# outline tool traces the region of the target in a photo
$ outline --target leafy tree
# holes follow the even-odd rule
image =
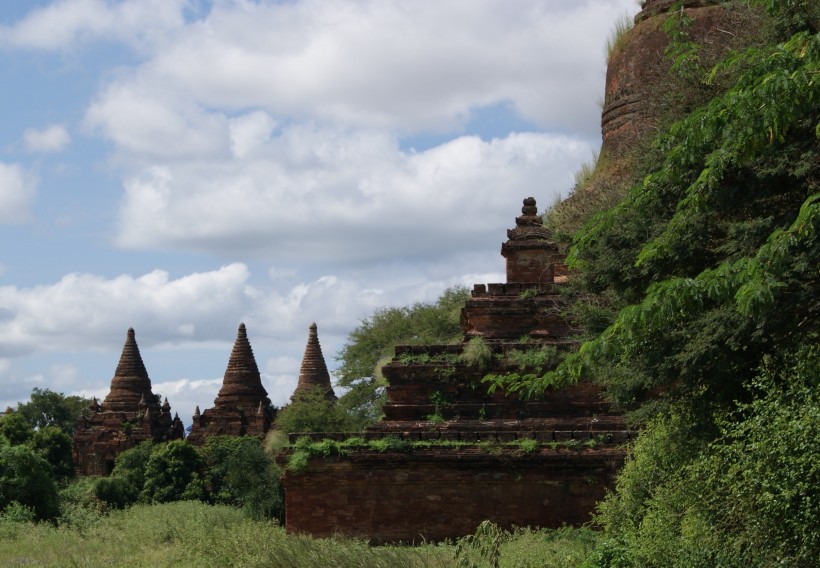
[[[574,237],[569,261],[580,271],[579,288],[614,309],[608,323],[552,372],[528,385],[530,391],[588,376],[604,385],[608,396],[645,427],[619,479],[616,492],[602,505],[599,519],[607,537],[592,563],[599,566],[810,566],[820,553],[814,528],[817,524],[817,452],[813,451],[818,421],[816,345],[820,336],[820,80],[820,3],[751,1],[768,9],[771,19],[768,40],[728,55],[707,74],[705,82],[722,81],[714,96],[658,136],[653,151],[659,159],[616,206],[593,217]],[[692,45],[672,53],[686,69],[686,52],[697,53]]]
[[[384,381],[379,368],[391,358],[396,344],[411,344],[452,343],[461,341],[460,312],[469,296],[467,288],[449,288],[433,303],[417,303],[408,307],[381,308],[368,318],[362,321],[349,335],[347,341],[336,358],[340,365],[335,371],[339,386],[349,390],[340,400],[342,407],[355,416],[360,424],[367,424],[378,419],[382,402]]]
[[[136,502],[145,485],[146,477],[146,469],[155,445],[152,441],[147,440],[134,447],[123,452],[117,457],[115,465],[112,471],[112,477],[121,479],[125,481],[127,485],[125,489],[128,496],[126,500],[130,503]]]
[[[714,566],[731,567],[764,566],[813,566],[820,555],[820,537],[816,529],[820,520],[820,456],[815,447],[820,431],[820,351],[811,348],[789,358],[788,369],[778,371],[771,360],[751,386],[759,396],[751,403],[742,404],[721,422],[719,437],[709,444],[688,434],[686,421],[677,416],[656,417],[639,440],[618,481],[618,489],[603,502],[598,519],[606,529],[606,539],[599,549],[595,560],[599,566]]]
[[[148,502],[165,502],[190,499],[201,499],[206,495],[202,476],[204,461],[199,451],[185,440],[174,440],[169,442],[155,446],[146,465],[145,472],[145,479],[142,496]]]
[[[34,388],[29,401],[25,403],[18,403],[17,412],[26,418],[33,428],[43,428],[53,426],[59,427],[70,436],[74,433],[77,420],[88,404],[89,400],[78,396],[69,396],[46,389]]]
[[[61,428],[54,426],[41,427],[35,432],[29,441],[29,446],[45,459],[51,465],[53,476],[58,480],[64,480],[73,476],[74,472],[72,457],[72,439]]]
[[[57,493],[57,486],[51,474],[51,467],[42,457],[25,445],[0,447],[0,511],[15,503],[28,507],[34,510],[36,518],[41,520],[55,518],[59,513]]]
[[[273,461],[265,452],[260,439],[252,436],[237,437],[222,436],[209,438],[202,451],[207,471],[206,478],[211,503],[227,504],[243,508],[251,518],[281,518],[284,511],[278,472]]]
[[[0,418],[0,435],[11,445],[18,445],[25,444],[32,436],[34,432],[28,421],[19,412],[8,412]]]

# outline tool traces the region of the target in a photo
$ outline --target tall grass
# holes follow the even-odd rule
[[[315,539],[305,536],[286,535],[281,527],[272,522],[251,520],[239,510],[226,506],[211,506],[193,500],[152,506],[138,505],[123,511],[115,511],[83,530],[73,526],[6,522],[0,521],[0,566],[104,567],[187,567],[191,566],[313,568],[323,567],[364,568],[384,566],[414,568],[438,568],[452,565],[449,547],[426,546],[418,547],[371,547],[365,541],[352,539]]]
[[[366,541],[348,538],[317,539],[302,535],[288,535],[274,522],[252,520],[239,509],[226,506],[211,506],[195,500],[157,505],[136,505],[128,509],[56,526],[46,523],[15,522],[0,517],[0,566],[19,566],[91,568],[102,567],[173,567],[370,568],[442,568],[469,565],[479,567],[488,566],[488,560],[480,550],[464,544],[461,549],[469,549],[457,559],[453,544],[406,546],[370,546]],[[500,567],[579,567],[593,549],[599,535],[588,529],[567,529],[552,531],[517,530],[503,531],[497,556]]]
[[[631,30],[634,25],[633,18],[626,14],[622,14],[620,18],[615,22],[615,26],[610,33],[606,40],[605,49],[607,63],[615,51],[620,49],[625,45],[627,33]]]

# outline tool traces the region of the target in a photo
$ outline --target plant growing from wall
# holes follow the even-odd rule
[[[483,337],[477,336],[470,339],[459,358],[461,362],[469,366],[475,367],[482,371],[486,369],[492,359],[493,354]]]

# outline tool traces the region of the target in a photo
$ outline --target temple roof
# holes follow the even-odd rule
[[[328,398],[335,399],[336,398],[331,385],[329,373],[323,356],[319,342],[316,323],[311,323],[309,330],[308,340],[302,362],[297,386],[291,398],[292,401],[299,395],[307,392],[314,388],[318,387],[324,391]]]
[[[120,411],[135,411],[139,408],[141,399],[155,404],[150,380],[140,354],[135,338],[134,328],[129,328],[121,356],[112,381],[110,390],[102,405],[103,410],[109,411],[113,410]]]
[[[247,336],[245,324],[241,322],[224,377],[222,386],[214,402],[215,407],[232,407],[255,413],[261,401],[266,406],[270,404],[266,391],[261,382],[261,378],[253,352]]]

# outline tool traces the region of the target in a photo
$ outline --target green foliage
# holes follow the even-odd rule
[[[0,447],[0,511],[15,503],[32,509],[38,520],[51,519],[57,516],[59,512],[56,486],[49,463],[34,451],[25,445]]]
[[[158,445],[152,451],[145,468],[145,479],[142,496],[148,502],[160,503],[179,500],[194,499],[202,499],[205,495],[205,489],[202,477],[204,461],[198,449],[184,440],[174,440],[164,444]]]
[[[55,426],[46,426],[41,428],[34,433],[28,443],[30,447],[42,456],[50,465],[52,469],[52,475],[58,480],[64,480],[74,475],[72,456],[72,438],[60,428]]]
[[[475,367],[482,371],[486,369],[492,359],[493,354],[483,337],[477,336],[470,339],[459,358],[460,361],[469,366]]]
[[[690,400],[707,420],[712,408],[746,398],[742,386],[766,354],[818,333],[817,282],[812,268],[820,262],[817,235],[820,150],[815,132],[820,104],[820,36],[799,32],[781,44],[756,47],[726,58],[709,76],[733,76],[733,84],[724,92],[673,126],[657,142],[664,161],[615,208],[595,218],[576,237],[570,260],[580,269],[587,292],[614,294],[613,305],[624,306],[609,327],[561,365],[556,374],[576,378],[583,374],[600,377],[620,405],[636,408],[648,400],[649,393],[665,388],[673,400]]]
[[[350,391],[339,399],[343,407],[359,419],[362,424],[372,423],[380,417],[384,382],[378,369],[392,358],[395,346],[400,344],[413,345],[455,343],[461,340],[460,311],[470,294],[466,288],[450,288],[445,291],[435,303],[418,303],[408,307],[379,309],[371,316],[361,322],[349,335],[347,341],[336,357],[339,366],[334,373],[339,379],[338,385]]]
[[[0,434],[10,445],[18,445],[25,444],[33,436],[33,429],[27,420],[20,413],[14,412],[9,412],[0,418]]]
[[[812,566],[820,554],[820,537],[815,529],[820,521],[820,454],[815,450],[820,430],[820,351],[809,348],[790,358],[789,368],[781,372],[767,367],[753,385],[758,395],[753,402],[740,404],[734,413],[721,419],[720,433],[711,444],[696,440],[679,417],[653,420],[639,439],[632,457],[619,477],[617,492],[606,499],[597,520],[606,528],[606,537],[596,554],[596,566],[715,566],[732,567],[761,566]]]
[[[18,404],[16,412],[23,415],[33,428],[59,427],[70,436],[73,435],[76,425],[77,419],[88,406],[89,400],[78,396],[69,396],[46,389],[41,389],[35,387],[28,402]]]
[[[363,428],[360,417],[347,411],[338,400],[328,399],[322,389],[313,389],[302,394],[278,412],[276,419],[276,427],[283,432],[288,433],[323,432],[343,432],[358,431]]]
[[[284,507],[278,473],[274,461],[263,451],[262,442],[258,437],[226,437],[210,437],[202,451],[205,460],[207,484],[211,502],[241,507],[252,518],[258,519],[269,518],[283,518]]]
[[[112,477],[121,478],[131,487],[131,502],[135,502],[145,485],[145,474],[148,463],[155,446],[153,442],[149,440],[121,453],[117,458],[112,473]]]
[[[235,508],[188,501],[156,505],[140,505],[102,517],[97,523],[81,530],[71,525],[50,526],[0,522],[0,564],[7,566],[99,567],[130,568],[135,566],[170,567],[205,566],[315,568],[325,567],[352,568],[387,566],[399,568],[443,568],[451,565],[451,547],[423,545],[417,547],[373,546],[362,540],[340,538],[318,539],[302,535],[287,535],[283,528],[269,521],[252,520]]]

